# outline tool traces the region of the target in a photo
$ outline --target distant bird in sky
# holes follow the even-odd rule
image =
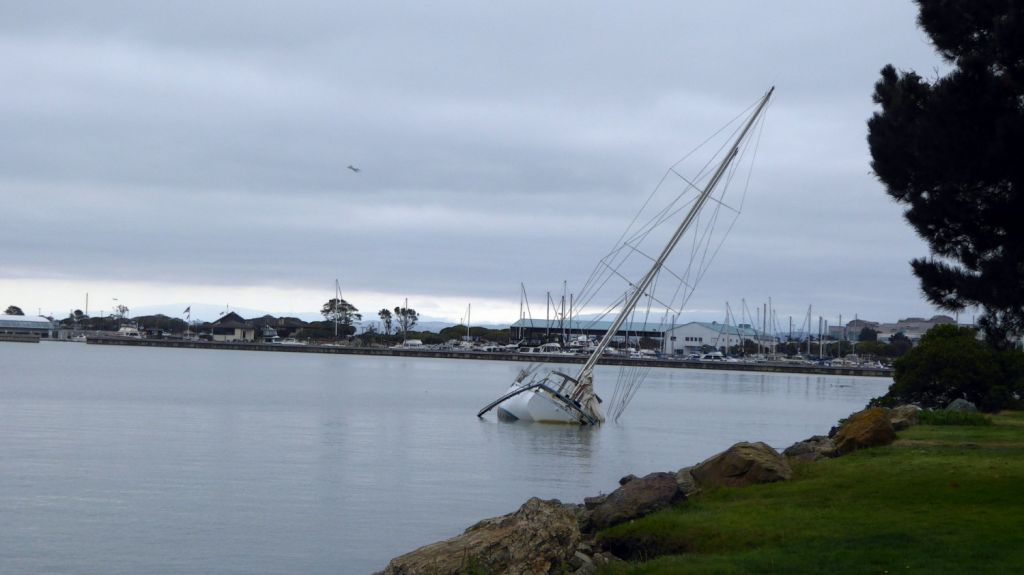
[[[355,173],[359,173],[361,171],[360,168],[356,167],[352,165],[348,165],[347,168]]]

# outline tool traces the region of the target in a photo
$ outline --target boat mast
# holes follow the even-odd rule
[[[766,339],[767,335],[768,321],[768,309],[767,304],[763,304],[762,319],[762,332],[760,340],[764,340],[763,349],[763,353],[766,357],[768,354],[768,344]]]
[[[546,306],[545,327],[545,338],[544,343],[548,342],[550,338],[550,326],[551,298],[550,291],[547,291],[546,294],[547,302],[546,300],[547,308]]]
[[[523,328],[524,315],[523,314],[523,293],[525,289],[524,285],[521,283],[520,305],[519,325],[519,336],[518,340],[520,341],[522,340]]]
[[[334,304],[333,314],[334,318],[334,337],[336,341],[338,334],[338,301],[340,297],[340,284],[338,279],[336,279],[336,292],[333,304]]]
[[[559,326],[561,341],[563,346],[567,344],[565,325],[566,310],[565,309],[566,303],[567,281],[563,279],[563,293],[561,297],[561,309],[559,317]]]
[[[573,322],[573,295],[571,292],[569,295],[569,310],[568,333],[569,341],[572,342]]]
[[[807,330],[806,334],[807,344],[807,355],[810,356],[811,354],[811,341],[812,337],[811,334],[811,330],[812,304],[809,304],[807,315]]]
[[[767,104],[774,90],[773,86],[765,95],[709,181],[707,185],[656,260],[650,269],[638,283],[630,296],[626,299],[622,309],[580,371],[576,381],[583,382],[590,380],[585,378],[593,369],[601,355],[623,324],[626,318],[631,312],[644,294],[685,232],[702,208],[731,163],[739,153],[739,146]]]

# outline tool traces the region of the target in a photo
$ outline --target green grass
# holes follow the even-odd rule
[[[604,572],[640,574],[687,573],[1018,573],[1024,563],[1024,413],[992,416],[993,426],[919,425],[901,433],[895,445],[856,452],[845,457],[795,466],[793,481],[738,489],[721,489],[637,521],[606,530],[598,536],[614,548],[633,550],[633,562]]]
[[[983,414],[975,412],[962,412],[938,410],[924,410],[919,413],[919,422],[923,425],[961,425],[988,426],[992,425],[992,420]]]

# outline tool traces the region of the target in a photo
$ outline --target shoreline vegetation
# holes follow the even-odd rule
[[[1024,561],[1024,546],[1020,545],[1024,518],[1024,411],[1007,411],[990,415],[970,411],[922,410],[912,405],[891,409],[876,407],[851,415],[829,434],[798,442],[780,454],[763,443],[741,443],[692,467],[638,478],[626,475],[613,493],[585,498],[583,505],[531,499],[515,513],[482,521],[452,539],[426,546],[391,560],[384,575],[411,575],[419,573],[501,573],[648,574],[783,572],[788,573],[996,573],[1015,572]]]
[[[324,304],[321,312],[325,319],[321,321],[305,321],[296,317],[266,315],[245,319],[233,312],[226,312],[216,321],[187,321],[161,314],[129,317],[125,306],[108,316],[92,317],[77,309],[64,319],[44,318],[58,326],[58,339],[82,340],[87,337],[114,337],[130,333],[146,339],[187,340],[254,343],[287,341],[307,345],[329,345],[375,347],[392,347],[415,341],[424,347],[445,348],[478,348],[539,347],[555,343],[563,351],[579,351],[595,344],[594,335],[563,328],[549,330],[540,326],[520,327],[493,325],[470,326],[462,323],[451,325],[421,325],[417,310],[401,307],[379,310],[380,323],[367,323],[361,333],[356,324],[363,317],[353,305],[341,299],[332,299]],[[778,339],[768,346],[751,336],[738,343],[733,340],[722,346],[719,341],[703,343],[697,349],[691,341],[685,354],[715,356],[724,361],[776,358],[791,362],[827,363],[860,366],[886,366],[909,351],[922,324],[954,322],[949,316],[934,316],[930,319],[906,318],[894,324],[899,331],[889,337],[882,337],[872,326],[879,327],[875,322],[862,322],[864,326],[843,335],[799,333],[784,338],[780,332],[771,337]],[[610,342],[608,353],[662,355],[663,341],[649,333],[633,333],[629,338]],[[714,329],[722,336],[729,325],[723,324]],[[683,353],[683,348],[673,347],[673,355]],[[8,310],[22,315],[15,305]]]

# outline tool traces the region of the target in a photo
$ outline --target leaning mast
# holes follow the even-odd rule
[[[718,167],[705,188],[658,257],[651,268],[640,281],[625,301],[624,306],[580,371],[576,380],[587,387],[592,380],[592,371],[601,355],[623,324],[626,318],[630,314],[655,278],[669,256],[697,215],[699,213],[731,163],[739,155],[739,147],[767,104],[774,90],[774,86],[767,92],[733,144],[728,153]]]

